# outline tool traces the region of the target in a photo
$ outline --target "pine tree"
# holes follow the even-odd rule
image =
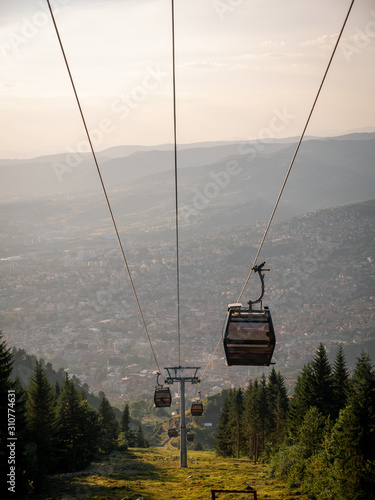
[[[297,378],[293,397],[290,405],[289,418],[289,428],[291,435],[295,437],[298,432],[298,428],[310,407],[315,406],[325,416],[331,416],[334,412],[334,408],[333,404],[334,398],[333,379],[332,372],[325,349],[321,343],[314,358],[311,362],[304,366]]]
[[[57,428],[56,436],[60,470],[68,471],[77,470],[87,466],[95,455],[98,449],[99,437],[100,433],[99,418],[97,412],[89,406],[86,400],[83,400],[81,394],[75,389],[74,384],[66,375],[61,391],[57,408],[57,418],[56,422]]]
[[[281,446],[274,459],[271,467],[278,469],[281,476],[291,486],[298,488],[306,489],[308,493],[318,491],[323,495],[312,495],[308,498],[332,499],[336,497],[327,496],[326,484],[323,480],[322,471],[324,462],[321,455],[322,450],[325,437],[329,434],[330,422],[330,418],[324,416],[316,407],[311,406],[304,415],[301,423],[298,428],[297,433],[293,442],[287,441]],[[320,489],[315,487],[314,481],[315,477],[324,484]]]
[[[267,389],[269,411],[270,425],[269,431],[271,444],[272,443],[277,445],[281,443],[285,437],[287,422],[288,409],[289,403],[287,393],[285,386],[284,380],[280,372],[276,372],[274,368],[272,368],[269,378]]]
[[[368,402],[375,403],[374,399],[374,384],[375,380],[373,367],[369,355],[363,350],[361,354],[357,359],[355,369],[351,380],[350,391],[350,397],[356,397],[354,396],[364,397],[368,398]]]
[[[277,374],[275,369],[273,366],[272,368],[268,378],[268,399],[270,407],[271,408],[275,407],[275,402],[277,398],[278,390],[279,392]]]
[[[0,330],[0,469],[1,477],[5,478],[7,473],[9,472],[9,468],[7,464],[7,450],[6,446],[8,434],[8,422],[7,418],[8,414],[8,391],[14,389],[10,376],[12,371],[12,353],[7,347],[5,339],[4,341],[2,332]]]
[[[56,381],[55,386],[55,397],[56,401],[58,400],[61,392],[61,388],[59,383],[60,382]]]
[[[99,450],[101,426],[100,427],[99,415],[97,410],[89,405],[88,401],[84,398],[81,398],[80,409],[82,417],[82,423],[80,431],[79,450],[79,467],[85,467],[91,463],[91,461],[97,457]]]
[[[130,429],[130,416],[129,405],[126,403],[123,410],[121,417],[120,424],[120,431],[124,433],[125,433],[126,436]]]
[[[334,364],[333,371],[333,406],[332,415],[334,419],[338,418],[340,409],[345,408],[350,388],[350,384],[349,373],[346,366],[344,353],[341,343],[338,348]]]
[[[268,396],[268,390],[266,378],[264,372],[261,377],[260,385],[259,404],[259,416],[261,428],[261,433],[260,452],[264,449],[267,437],[270,433],[271,429],[271,417],[269,409]]]
[[[315,356],[311,364],[312,372],[313,375],[311,388],[313,400],[313,405],[325,416],[330,416],[333,412],[333,402],[334,398],[333,383],[332,370],[328,360],[327,354],[324,345],[321,343]]]
[[[119,431],[119,424],[112,408],[107,398],[103,397],[100,405],[99,410],[101,429],[101,433],[100,446],[101,450],[106,453],[110,453],[115,447],[117,442]]]
[[[294,394],[289,406],[288,419],[288,428],[292,437],[296,437],[299,425],[302,423],[304,416],[310,407],[314,406],[314,402],[312,392],[313,375],[311,365],[309,362],[302,369],[298,375],[294,390]]]
[[[375,496],[374,486],[375,454],[375,377],[369,357],[365,352],[358,358],[352,380],[352,386],[347,405],[341,412],[333,428],[328,446],[328,457],[331,463],[332,484],[335,491],[335,499],[342,500],[349,498],[355,500],[373,500]]]
[[[148,443],[145,437],[141,424],[140,423],[137,432],[137,446],[141,448],[146,448],[148,447]]]
[[[260,453],[260,447],[262,432],[262,425],[260,417],[261,397],[262,390],[257,379],[252,382],[250,381],[244,397],[243,429],[244,427],[245,440],[247,444],[247,453],[256,463]]]
[[[318,452],[326,433],[328,422],[327,423],[328,418],[323,416],[321,412],[317,408],[312,406],[307,412],[298,430],[297,442],[304,448],[304,457],[307,458]]]
[[[66,373],[64,382],[61,389],[57,407],[57,446],[59,458],[59,469],[64,471],[77,470],[77,456],[78,442],[81,424],[80,404],[80,397]]]
[[[233,389],[231,397],[231,403],[229,408],[228,421],[228,428],[232,443],[232,455],[238,458],[240,457],[243,439],[242,412],[243,414],[243,392],[241,388],[237,389],[239,390]]]
[[[27,421],[29,441],[34,445],[35,457],[34,471],[36,488],[39,488],[45,475],[52,472],[55,464],[54,443],[54,421],[55,417],[54,408],[54,392],[45,374],[41,361],[36,361],[33,375],[32,375],[28,389],[28,398],[26,403],[27,413]]]
[[[229,413],[231,404],[232,396],[232,390],[230,390],[227,395],[225,399],[221,410],[218,424],[217,428],[217,432],[215,444],[215,450],[218,456],[227,457],[231,456],[232,452],[232,444],[231,439],[229,435],[230,428],[229,423]]]
[[[136,441],[137,441],[135,433],[131,429],[130,424],[131,426],[131,421],[129,405],[126,403],[123,410],[120,421],[120,425],[119,444],[122,448],[132,447],[136,446]]]

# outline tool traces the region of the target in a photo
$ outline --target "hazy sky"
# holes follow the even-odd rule
[[[178,143],[218,140],[239,140],[300,135],[351,0],[175,0]],[[149,145],[173,142],[171,24],[171,0],[51,0],[72,73],[96,150],[123,144]],[[0,158],[19,158],[86,148],[83,127],[45,0],[0,0]],[[349,131],[375,127],[375,0],[356,0],[339,48],[308,130],[308,135],[336,135]]]

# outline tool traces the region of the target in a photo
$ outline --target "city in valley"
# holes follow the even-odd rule
[[[151,394],[155,385],[157,368],[147,336],[139,314],[117,241],[109,226],[102,231],[78,224],[80,202],[70,201],[78,215],[76,226],[69,227],[61,221],[63,217],[49,211],[52,201],[31,201],[4,205],[1,227],[2,253],[0,262],[1,284],[1,327],[8,346],[22,349],[51,363],[55,369],[62,367],[88,385],[92,393],[103,391],[112,402],[120,404],[143,393]],[[261,255],[270,271],[265,273],[266,289],[264,304],[271,308],[276,334],[275,369],[282,372],[288,386],[294,384],[296,371],[313,356],[319,343],[323,342],[333,357],[338,343],[343,343],[351,367],[363,347],[373,356],[375,347],[375,302],[374,201],[321,210],[276,223]],[[221,339],[223,323],[228,304],[237,301],[264,229],[264,223],[249,227],[243,225],[204,232],[182,231],[180,240],[181,366],[199,366],[203,375],[200,387],[203,396],[233,386],[246,385],[249,379],[262,374],[263,368],[226,367]],[[161,368],[178,365],[176,286],[176,251],[173,232],[168,225],[162,227],[143,227],[141,232],[131,235],[121,233],[131,272],[155,353]],[[243,303],[258,296],[260,289],[259,279],[253,275],[243,297]],[[31,374],[25,370],[20,376],[26,378]]]

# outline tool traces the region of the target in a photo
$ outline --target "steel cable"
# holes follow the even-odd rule
[[[99,178],[100,182],[106,201],[110,215],[122,255],[129,278],[133,292],[144,328],[147,335],[154,359],[159,372],[161,372],[154,348],[152,344],[148,330],[141,307],[126,257],[115,219],[102,176],[94,149],[91,138],[80,102],[76,89],[69,65],[62,42],[52,9],[50,4],[50,0],[46,0],[48,5],[54,27],[65,63],[76,100],[84,127]]]
[[[178,366],[181,366],[181,331],[180,308],[180,276],[179,253],[179,218],[178,195],[178,178],[177,145],[177,121],[176,98],[176,85],[175,50],[175,25],[174,4],[174,0],[171,0],[172,28],[172,74],[173,96],[173,127],[174,149],[174,167],[175,189],[175,224],[176,246],[176,276],[177,298],[177,323],[178,345]]]
[[[298,152],[318,99],[335,54],[344,30],[355,0],[352,0],[340,31],[330,58],[325,71],[317,92],[304,127],[287,172],[272,212],[260,244],[252,266],[237,301],[239,303],[245,290],[261,251],[265,240],[272,222],[280,200]],[[224,337],[224,325],[222,329],[222,334],[201,376],[203,376],[208,368]]]
[[[272,222],[280,200],[298,152],[315,107],[329,70],[337,48],[355,0],[352,0],[344,21],[333,50],[315,98],[311,108],[300,138],[288,169],[280,191],[273,209],[255,258],[253,264],[243,287],[237,301],[239,303],[250,278],[254,267],[255,266]]]

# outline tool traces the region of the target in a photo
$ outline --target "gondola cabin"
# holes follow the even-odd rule
[[[186,435],[187,441],[191,441],[190,442],[194,441],[194,433],[190,431],[188,431]]]
[[[270,366],[276,342],[274,330],[270,312],[267,306],[260,309],[245,308],[239,303],[229,305],[225,324],[224,337],[224,347],[227,365]]]
[[[194,416],[202,416],[203,412],[203,405],[201,401],[194,401],[192,402],[191,411],[191,415]]]
[[[178,437],[178,432],[176,428],[169,428],[168,431],[168,435],[170,438],[173,437]]]
[[[159,386],[155,388],[154,399],[154,403],[156,408],[165,407],[170,407],[171,405],[172,400],[171,393],[169,387],[163,387]]]

